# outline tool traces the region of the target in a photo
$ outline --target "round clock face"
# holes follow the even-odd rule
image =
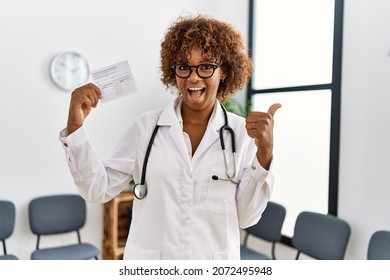
[[[86,83],[89,79],[90,72],[87,60],[81,55],[77,53],[73,52],[65,52],[59,54],[55,56],[51,64],[51,76],[55,84],[62,89],[67,91],[72,90]]]

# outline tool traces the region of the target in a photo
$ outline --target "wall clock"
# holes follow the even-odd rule
[[[50,70],[51,77],[53,81],[59,88],[63,90],[70,91],[88,82],[90,75],[90,71],[88,63],[85,57],[79,53],[73,52],[63,52],[56,55],[53,59],[51,63]]]

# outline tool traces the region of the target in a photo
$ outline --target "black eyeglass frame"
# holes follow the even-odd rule
[[[197,75],[201,78],[205,78],[204,79],[212,77],[214,74],[216,69],[222,66],[222,63],[220,64],[202,63],[196,66],[191,66],[187,64],[179,63],[171,66],[171,68],[175,75],[180,78],[188,78],[192,73],[192,68],[195,68],[195,71]],[[204,76],[200,74],[198,70],[200,66],[208,66],[212,68],[213,69],[212,73],[208,76]],[[176,67],[178,66],[183,66],[188,67],[190,71],[189,71],[188,75],[184,76],[180,76],[176,71]]]

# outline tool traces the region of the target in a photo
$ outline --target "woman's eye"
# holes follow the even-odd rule
[[[203,70],[208,70],[213,68],[214,67],[210,64],[204,64],[199,67]]]
[[[190,68],[186,65],[179,65],[178,68],[180,70],[187,70]]]

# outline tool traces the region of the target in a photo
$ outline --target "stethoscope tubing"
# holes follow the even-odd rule
[[[233,129],[229,126],[227,112],[223,105],[221,103],[221,107],[223,111],[225,119],[225,125],[221,127],[219,132],[220,136],[220,142],[223,153],[224,159],[225,164],[226,174],[229,180],[233,182],[233,179],[236,174],[236,151],[235,134]],[[230,176],[229,171],[229,170],[227,162],[227,158],[224,139],[224,132],[225,130],[229,132],[231,137],[232,146],[233,160],[234,164],[233,165],[233,172]]]
[[[145,157],[143,164],[141,179],[141,185],[144,185],[145,183],[146,172],[147,164],[150,154],[151,149],[154,142],[155,137],[159,128],[159,124],[158,126],[157,124],[153,132],[150,140],[148,145]]]
[[[133,189],[133,193],[137,199],[141,200],[145,198],[147,194],[147,188],[145,184],[146,170],[148,161],[153,143],[156,135],[160,125],[156,125],[153,132],[148,145],[143,164],[141,178],[141,182],[138,184],[134,185]],[[144,190],[141,189],[144,188]]]
[[[236,151],[235,134],[233,129],[229,126],[227,112],[223,105],[220,104],[223,111],[225,120],[225,124],[220,128],[219,134],[220,138],[220,142],[223,153],[226,172],[228,179],[220,179],[226,181],[231,181],[234,183],[238,183],[232,180],[236,173]],[[147,187],[145,183],[147,165],[152,146],[159,127],[160,126],[156,124],[148,145],[143,164],[141,178],[141,182],[134,185],[133,190],[134,195],[137,199],[141,200],[145,198],[147,194]],[[227,162],[227,158],[224,139],[224,132],[225,130],[229,132],[231,136],[234,170],[232,175],[229,175]],[[215,175],[211,177],[215,180],[219,180],[218,176]]]

